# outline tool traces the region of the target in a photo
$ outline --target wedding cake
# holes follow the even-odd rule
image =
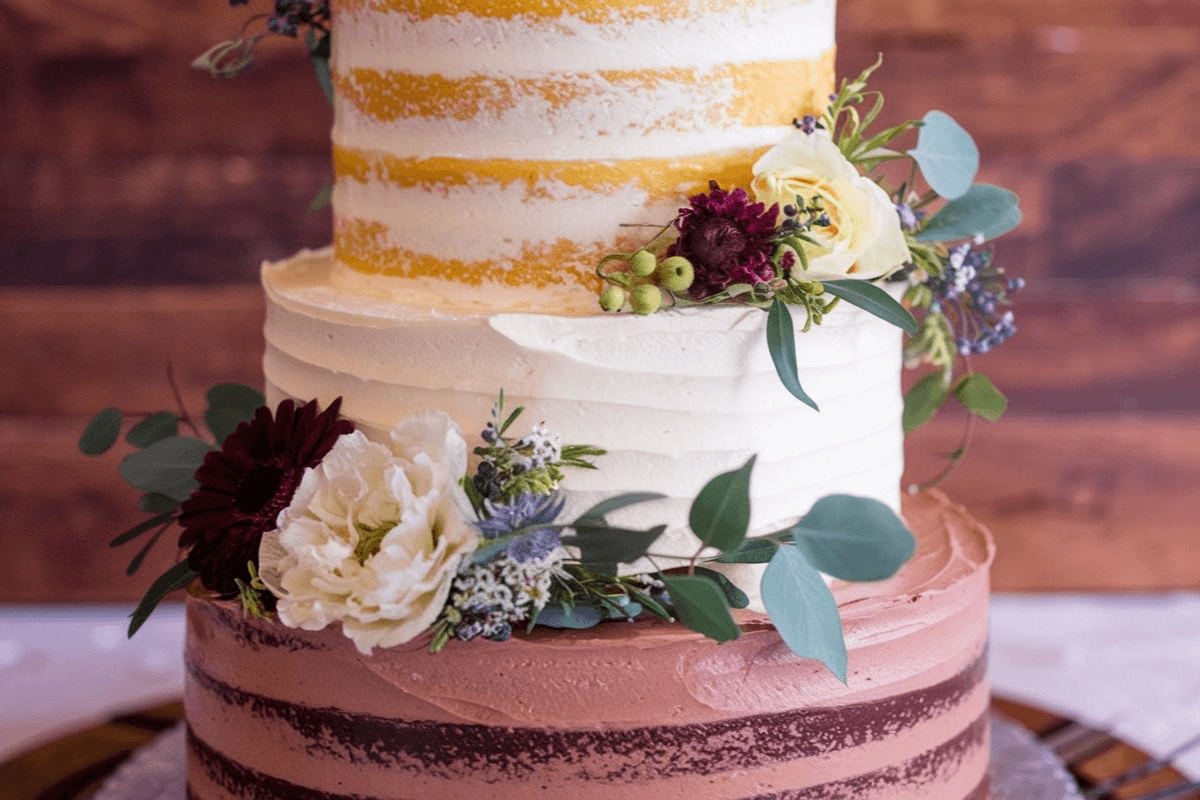
[[[277,3],[273,31],[295,34],[298,21],[325,35],[308,43],[334,103],[333,246],[264,265],[266,395],[217,386],[206,419],[219,447],[184,437],[159,414],[161,436],[142,432],[122,472],[166,524],[179,522],[188,556],[153,587],[134,627],[166,592],[189,585],[186,696],[189,796],[198,800],[488,798],[830,799],[987,798],[987,604],[991,538],[966,512],[935,491],[901,499],[902,436],[952,396],[975,415],[998,417],[995,390],[977,373],[954,377],[956,356],[988,349],[1012,332],[1011,317],[996,310],[1019,284],[1002,278],[978,244],[1016,224],[1004,190],[973,183],[979,153],[945,113],[868,134],[879,110],[865,80],[834,82],[834,0],[335,0],[327,16],[321,3]],[[911,160],[910,180],[891,193],[867,175],[883,162]],[[194,480],[167,485],[158,455],[197,463]],[[936,368],[904,399],[899,378],[906,359]],[[950,324],[949,306],[979,322],[969,335]],[[901,153],[891,141],[919,127],[918,146]],[[526,436],[508,432],[521,411],[536,423]],[[919,167],[931,190],[923,197],[911,188]]]

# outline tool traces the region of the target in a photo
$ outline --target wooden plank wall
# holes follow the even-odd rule
[[[1001,546],[994,579],[1002,589],[1194,587],[1200,580],[1196,521],[1200,515],[1200,247],[1200,2],[1190,0],[840,0],[839,71],[848,75],[885,53],[877,85],[887,93],[889,120],[920,115],[933,106],[951,112],[975,133],[984,155],[984,178],[1020,192],[1027,222],[998,247],[1003,264],[1031,281],[1018,310],[1018,337],[980,364],[1009,392],[1013,410],[1004,424],[980,426],[971,458],[946,486],[995,529]],[[261,301],[253,283],[259,262],[328,241],[328,216],[303,210],[327,178],[329,111],[295,47],[267,47],[259,67],[234,82],[217,81],[186,66],[206,44],[235,34],[248,12],[219,0],[0,0],[0,50],[11,56],[0,98],[0,315],[7,333],[0,364],[0,602],[136,597],[163,562],[149,564],[141,581],[120,574],[129,554],[104,547],[108,538],[138,517],[115,472],[115,456],[86,460],[73,446],[86,416],[107,404],[156,409],[171,403],[162,369],[173,360],[188,403],[198,410],[204,387],[221,380],[259,381]],[[962,421],[948,414],[909,442],[910,479],[921,481],[939,468],[935,453],[954,448]]]

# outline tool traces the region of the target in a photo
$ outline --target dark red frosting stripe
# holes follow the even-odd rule
[[[961,733],[945,743],[904,762],[848,779],[797,790],[758,796],[744,800],[851,800],[886,785],[923,786],[951,773],[973,750],[984,746],[989,717],[986,712]],[[188,728],[188,748],[209,779],[232,795],[255,800],[376,800],[359,794],[335,794],[301,786],[242,765],[222,754],[198,737]],[[961,800],[986,800],[989,780],[985,777],[982,782]],[[200,800],[200,795],[189,785],[188,796]]]
[[[934,686],[875,701],[839,707],[802,709],[706,723],[603,730],[571,730],[509,727],[400,720],[321,707],[310,707],[251,693],[219,681],[188,660],[189,682],[229,704],[262,719],[284,722],[303,738],[306,748],[334,758],[376,763],[387,768],[450,779],[466,770],[480,770],[511,780],[531,775],[548,766],[581,765],[580,779],[634,782],[675,774],[705,775],[761,767],[825,754],[887,738],[952,709],[983,681],[986,669],[986,652],[965,670]],[[609,754],[624,765],[598,775],[593,771],[597,754]]]

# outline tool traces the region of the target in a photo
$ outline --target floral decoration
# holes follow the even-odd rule
[[[370,442],[360,431],[340,438],[320,464],[307,471],[290,505],[281,514],[277,531],[263,538],[258,568],[263,582],[276,597],[279,619],[287,626],[317,631],[337,621],[362,653],[407,642],[427,629],[441,611],[457,568],[475,548],[479,537],[463,515],[468,505],[459,483],[466,470],[467,446],[457,427],[444,412],[427,412],[399,423],[386,443]]]
[[[822,212],[821,223],[811,228],[810,240],[800,244],[805,253],[803,278],[812,281],[834,280],[846,277],[867,280],[888,276],[907,262],[909,255],[900,220],[888,195],[877,183],[858,172],[824,129],[816,128],[810,132],[798,131],[763,155],[753,166],[754,180],[752,186],[755,196],[764,203],[803,206],[816,201]]]
[[[733,284],[767,282],[775,278],[778,271],[773,261],[776,248],[776,219],[780,207],[777,203],[767,208],[762,202],[752,203],[744,189],[737,188],[727,193],[715,182],[710,182],[710,192],[690,197],[690,207],[681,210],[674,223],[679,238],[668,247],[666,255],[686,258],[694,268],[693,281],[687,290],[694,299],[702,299],[723,291]]]
[[[125,437],[137,450],[122,462],[122,476],[146,493],[138,505],[155,515],[113,540],[114,547],[156,531],[131,565],[131,573],[170,523],[189,524],[180,540],[185,555],[152,585],[131,617],[131,636],[168,593],[194,584],[217,599],[239,598],[245,613],[305,631],[337,626],[362,654],[419,640],[432,652],[477,638],[499,642],[541,627],[577,629],[647,617],[676,621],[719,642],[739,638],[741,629],[731,610],[748,605],[748,594],[720,571],[728,563],[768,563],[758,593],[785,642],[800,656],[819,660],[841,679],[846,677],[845,644],[836,605],[818,570],[845,580],[875,580],[892,575],[912,554],[915,540],[898,517],[879,501],[840,495],[822,498],[795,528],[749,537],[749,483],[755,460],[711,479],[694,499],[688,521],[697,547],[689,554],[655,552],[667,524],[633,530],[608,523],[609,514],[662,496],[640,491],[608,497],[572,519],[564,519],[567,493],[561,485],[570,469],[595,469],[602,448],[566,443],[544,422],[519,437],[509,432],[525,409],[507,410],[502,391],[471,455],[458,426],[441,410],[412,415],[382,438],[371,438],[338,416],[339,399],[325,409],[283,401],[272,416],[255,390],[224,384],[209,391],[205,423],[214,434],[233,426],[220,451],[204,440],[186,409],[146,415]],[[79,444],[89,455],[104,452],[116,442],[127,414],[107,408],[90,423]],[[648,561],[652,570],[626,575],[623,570]],[[197,436],[179,436],[178,426],[187,425]]]
[[[796,367],[791,307],[804,310],[803,332],[818,324],[844,300],[902,328],[911,337],[905,350],[909,367],[931,366],[937,374],[906,396],[906,429],[924,423],[952,396],[970,413],[964,445],[952,453],[951,468],[964,455],[976,417],[994,419],[1004,411],[1004,398],[972,365],[968,356],[984,353],[1005,341],[1017,330],[1007,299],[1023,282],[1007,278],[981,244],[1014,228],[1021,220],[1016,196],[1005,189],[975,182],[979,153],[968,132],[941,110],[877,132],[871,130],[883,107],[883,96],[865,87],[879,60],[853,80],[843,81],[823,115],[796,118],[794,132],[756,160],[750,187],[721,187],[711,181],[709,192],[695,196],[648,241],[632,252],[606,254],[595,268],[604,285],[598,302],[603,311],[645,314],[687,306],[735,303],[768,309],[767,343],[783,386],[801,402],[819,408],[801,385]],[[889,190],[879,166],[894,161],[909,161],[909,179]],[[918,131],[916,146],[904,152],[893,148],[894,142],[911,131]],[[929,188],[919,192],[918,173]]]
[[[209,452],[194,476],[200,487],[180,505],[177,521],[182,529],[178,546],[188,550],[188,565],[199,574],[203,587],[223,595],[237,595],[240,589],[238,581],[248,582],[254,577],[247,572],[247,564],[256,561],[263,534],[275,529],[278,515],[288,507],[307,469],[319,465],[341,437],[353,431],[353,424],[339,417],[340,399],[321,412],[315,400],[297,409],[292,399],[281,401],[273,415],[267,407],[258,409],[251,420],[242,423],[225,440],[220,450]]]

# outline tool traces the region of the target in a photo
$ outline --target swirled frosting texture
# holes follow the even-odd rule
[[[339,272],[404,296],[416,291],[501,311],[534,295],[546,310],[567,311],[593,307],[594,265],[603,252],[627,249],[645,236],[620,234],[622,224],[665,224],[708,179],[748,186],[755,159],[787,134],[794,117],[819,111],[833,87],[834,0],[619,0],[488,0],[335,0],[333,60],[336,266]]]
[[[614,493],[635,490],[663,493],[667,499],[631,509],[615,520],[633,525],[671,524],[657,551],[691,556],[699,544],[685,526],[691,500],[709,479],[758,455],[751,484],[752,529],[764,531],[793,522],[823,495],[840,492],[873,497],[898,510],[902,461],[901,336],[899,330],[845,303],[834,309],[821,325],[797,336],[799,377],[821,408],[819,413],[800,403],[782,387],[766,345],[764,312],[756,308],[724,307],[694,308],[642,317],[630,315],[559,316],[521,313],[483,314],[414,307],[342,288],[333,283],[328,252],[307,254],[263,268],[267,299],[265,374],[269,404],[290,397],[327,401],[343,397],[342,413],[371,435],[379,435],[410,414],[433,409],[448,411],[471,439],[487,419],[498,390],[503,388],[510,406],[525,405],[524,425],[544,421],[568,443],[592,444],[607,449],[596,471],[572,470],[565,484],[578,510]]]
[[[364,657],[338,631],[304,632],[241,616],[236,604],[189,599],[187,711],[191,735],[189,785],[199,800],[255,796],[269,798],[608,798],[644,793],[669,800],[744,798],[856,798],[862,800],[983,797],[987,757],[985,660],[990,539],[960,508],[937,495],[915,499],[904,510],[918,536],[918,555],[888,582],[835,586],[850,655],[847,684],[841,684],[819,665],[793,656],[762,616],[745,615],[740,640],[720,646],[676,625],[653,622],[610,623],[584,633],[543,630],[499,644],[484,641],[453,643],[435,657],[419,642]]]

